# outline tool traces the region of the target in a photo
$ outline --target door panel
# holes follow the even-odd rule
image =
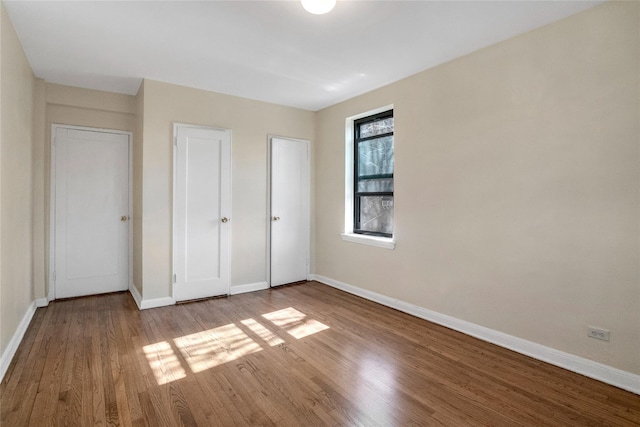
[[[126,290],[128,286],[129,186],[129,136],[125,134],[55,127],[55,197],[54,250],[55,298],[62,298]]]
[[[230,226],[228,219],[230,215],[230,182],[231,142],[230,131],[186,126],[177,126],[176,131],[174,212],[175,216],[174,243],[174,264],[175,272],[174,297],[177,301],[201,298],[227,294],[229,290],[229,260]]]
[[[220,165],[220,144],[201,138],[188,138],[186,201],[186,221],[189,225],[186,230],[185,250],[187,254],[185,270],[186,281],[191,282],[220,276],[219,262],[209,262],[209,259],[219,260],[219,235],[221,223],[218,216],[214,218],[211,214],[220,210],[220,178],[219,169],[211,165]]]
[[[309,247],[310,243],[309,218],[309,142],[282,138],[271,138],[271,219],[270,284],[274,286],[306,280],[308,273]]]

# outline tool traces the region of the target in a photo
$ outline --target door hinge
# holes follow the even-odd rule
[[[177,275],[175,274],[173,274],[173,283],[176,283],[177,281]]]

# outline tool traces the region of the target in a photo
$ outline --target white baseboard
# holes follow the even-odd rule
[[[141,310],[166,306],[175,305],[176,301],[171,297],[166,297],[148,300],[144,300],[135,286],[131,285],[129,289],[139,309]],[[259,282],[250,284],[230,286],[230,295],[242,294],[243,293],[269,289],[267,282]]]
[[[129,291],[131,294],[139,310],[141,310],[142,298],[142,297],[134,284],[131,283],[129,286]]]
[[[130,285],[129,290],[135,301],[140,311],[141,310],[162,307],[166,306],[175,305],[176,302],[174,298],[170,297],[166,297],[151,299],[143,299],[135,285]]]
[[[47,298],[39,298],[35,300],[36,307],[40,308],[41,307],[47,307],[49,303],[49,299]]]
[[[0,358],[0,381],[2,381],[19,346],[34,314],[36,310],[36,301],[32,301],[17,328],[7,347]]]
[[[255,283],[240,285],[235,285],[231,286],[230,291],[230,295],[235,295],[250,292],[268,289],[269,287],[268,282],[259,282]]]
[[[176,303],[175,299],[171,297],[164,297],[162,298],[158,298],[152,299],[142,300],[140,308],[141,310],[161,307],[175,305]]]
[[[374,292],[341,282],[319,275],[310,275],[310,280],[314,280],[344,291],[432,322],[497,345],[548,363],[606,383],[640,395],[640,375],[631,373],[578,356],[548,347],[469,322],[446,315]]]

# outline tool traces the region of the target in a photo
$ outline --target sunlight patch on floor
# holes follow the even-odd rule
[[[297,339],[303,338],[329,328],[328,326],[316,320],[310,319],[306,319],[306,315],[292,307],[261,315],[266,319],[278,326],[284,329],[292,336]]]
[[[233,323],[183,336],[173,339],[173,343],[164,341],[144,346],[143,350],[159,386],[188,376],[182,358],[193,373],[198,373],[263,350],[261,344],[250,337],[247,333],[254,334],[271,347],[286,343],[283,339],[273,332],[262,323],[252,318],[248,318],[237,324]],[[327,329],[330,327],[314,319],[308,319],[306,315],[292,307],[283,309],[262,315],[263,318],[280,328],[296,339],[300,339]],[[246,333],[240,328],[244,326]]]
[[[291,335],[296,339],[300,339],[324,330],[329,329],[328,326],[316,320],[311,319],[303,322],[302,324],[295,326],[287,331]]]
[[[160,385],[164,384],[186,377],[186,373],[176,355],[168,342],[164,341],[142,347],[150,367],[153,372],[157,382]]]
[[[193,373],[197,373],[237,359],[252,353],[262,350],[259,344],[253,340],[234,324],[230,324],[219,327],[173,339],[185,360],[188,364]]]
[[[286,328],[295,324],[303,321],[306,315],[292,307],[289,307],[284,309],[279,310],[269,313],[263,314],[262,317],[270,321],[276,325],[282,328]]]
[[[241,323],[247,327],[253,332],[266,342],[269,346],[273,346],[278,345],[284,343],[282,339],[252,318],[241,320]]]

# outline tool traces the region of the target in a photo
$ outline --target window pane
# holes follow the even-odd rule
[[[360,198],[360,229],[364,231],[393,234],[393,196],[364,196]]]
[[[383,178],[381,179],[374,179],[360,180],[358,183],[358,192],[394,192],[393,183],[393,178]]]
[[[367,123],[360,125],[360,138],[364,138],[376,135],[393,132],[394,118],[390,117],[385,119]]]
[[[358,177],[364,176],[393,174],[394,168],[393,136],[389,136],[358,143]]]

